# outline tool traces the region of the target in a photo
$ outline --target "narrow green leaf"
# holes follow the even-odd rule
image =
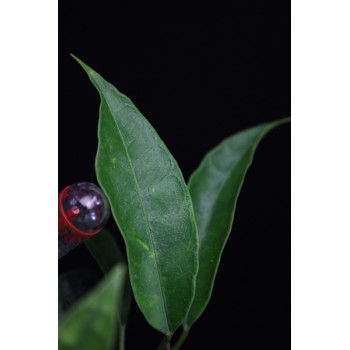
[[[118,264],[110,272],[101,283],[76,303],[67,313],[59,324],[58,337],[59,350],[74,350],[78,349],[91,350],[112,350],[116,342],[117,334],[117,320],[121,310],[122,298],[126,274],[126,265]]]
[[[101,98],[99,126],[98,130],[99,142],[96,160],[96,170],[98,181],[109,199],[114,217],[121,231],[126,244],[130,278],[136,302],[151,326],[168,335],[175,331],[185,318],[194,296],[195,280],[198,268],[198,240],[195,220],[189,192],[177,163],[153,128],[129,99],[79,59],[75,58],[87,73],[90,79],[99,92]]]
[[[198,230],[199,242],[199,269],[196,282],[196,291],[194,300],[184,325],[185,329],[189,328],[203,312],[210,299],[215,278],[222,252],[231,230],[237,199],[247,171],[252,161],[257,145],[265,134],[277,126],[290,121],[289,117],[273,122],[262,124],[238,133],[226,139],[206,155],[198,168],[192,175],[189,181],[189,188],[193,203]]]
[[[60,319],[66,311],[68,309],[80,298],[90,289],[98,282],[100,276],[95,270],[87,269],[78,269],[63,273],[59,276],[58,281],[58,318]]]

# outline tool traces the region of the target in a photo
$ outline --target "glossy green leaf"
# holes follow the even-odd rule
[[[117,321],[121,311],[122,298],[126,274],[126,266],[122,264],[117,264],[100,284],[88,293],[71,308],[64,317],[59,324],[58,339],[59,350],[75,350],[79,349],[90,350],[113,350],[117,339]]]
[[[114,217],[121,231],[126,244],[130,278],[136,302],[150,325],[165,334],[171,334],[184,320],[194,297],[195,279],[198,268],[198,240],[195,220],[189,192],[177,163],[153,128],[137,109],[130,99],[121,93],[88,66],[76,58],[87,73],[90,79],[99,92],[101,98],[99,126],[98,130],[99,142],[96,160],[96,170],[98,181],[109,199]]]
[[[67,309],[68,309],[80,298],[90,289],[97,283],[100,277],[98,272],[94,270],[90,269],[78,269],[63,273],[59,276],[58,281],[58,315],[59,319],[61,318]]]
[[[197,320],[204,310],[210,299],[215,278],[222,252],[231,230],[237,199],[247,171],[252,161],[257,145],[265,134],[277,126],[289,121],[289,117],[273,122],[262,124],[238,133],[226,139],[206,155],[198,168],[191,176],[189,182],[189,188],[191,195],[197,223],[199,240],[199,271],[197,276],[195,297],[184,326],[186,330]]]

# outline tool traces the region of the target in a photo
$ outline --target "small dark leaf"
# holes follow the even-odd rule
[[[122,262],[125,263],[125,259],[122,252],[118,246],[116,241],[111,232],[106,228],[104,228],[96,235],[85,241],[85,244],[90,253],[100,267],[103,273],[106,274],[117,264]],[[131,301],[132,295],[129,279],[127,275],[126,279],[123,297],[122,300],[122,308],[119,321],[121,326],[125,329],[130,308]]]
[[[115,264],[126,261],[115,239],[110,231],[106,228],[104,228],[96,235],[92,237],[85,241],[85,244],[90,253],[100,267],[103,273],[106,274]]]
[[[93,270],[83,269],[79,269],[67,272],[60,275],[58,279],[58,315],[59,319],[63,316],[64,312],[68,309],[80,298],[90,289],[98,282],[100,276],[97,272]]]

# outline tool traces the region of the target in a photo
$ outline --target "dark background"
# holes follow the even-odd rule
[[[165,2],[157,6],[145,1],[69,1],[59,1],[59,190],[72,183],[80,181],[96,182],[94,170],[94,160],[97,147],[97,129],[99,97],[86,75],[68,53],[74,53],[130,98],[155,128],[178,162],[186,181],[207,151],[216,145],[225,137],[250,126],[290,115],[290,1],[232,1],[180,6],[175,2]],[[261,142],[247,176],[239,198],[232,233],[227,243],[218,272],[211,301],[203,315],[193,327],[183,349],[290,349],[290,125],[285,125],[273,131]],[[126,349],[155,349],[162,336],[147,324],[137,307],[133,302],[127,333]],[[85,248],[81,246],[59,261],[59,273],[77,266],[96,267]],[[118,232],[111,219],[107,226]],[[122,238],[117,234],[117,239],[123,248]]]

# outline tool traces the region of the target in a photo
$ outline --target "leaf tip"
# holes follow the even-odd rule
[[[91,68],[76,56],[72,53],[70,53],[71,57],[79,63],[82,68],[87,72],[85,73],[91,74],[93,72],[92,68]]]
[[[285,118],[280,119],[280,124],[290,123],[291,121],[291,117],[289,116],[287,117],[283,117]]]

